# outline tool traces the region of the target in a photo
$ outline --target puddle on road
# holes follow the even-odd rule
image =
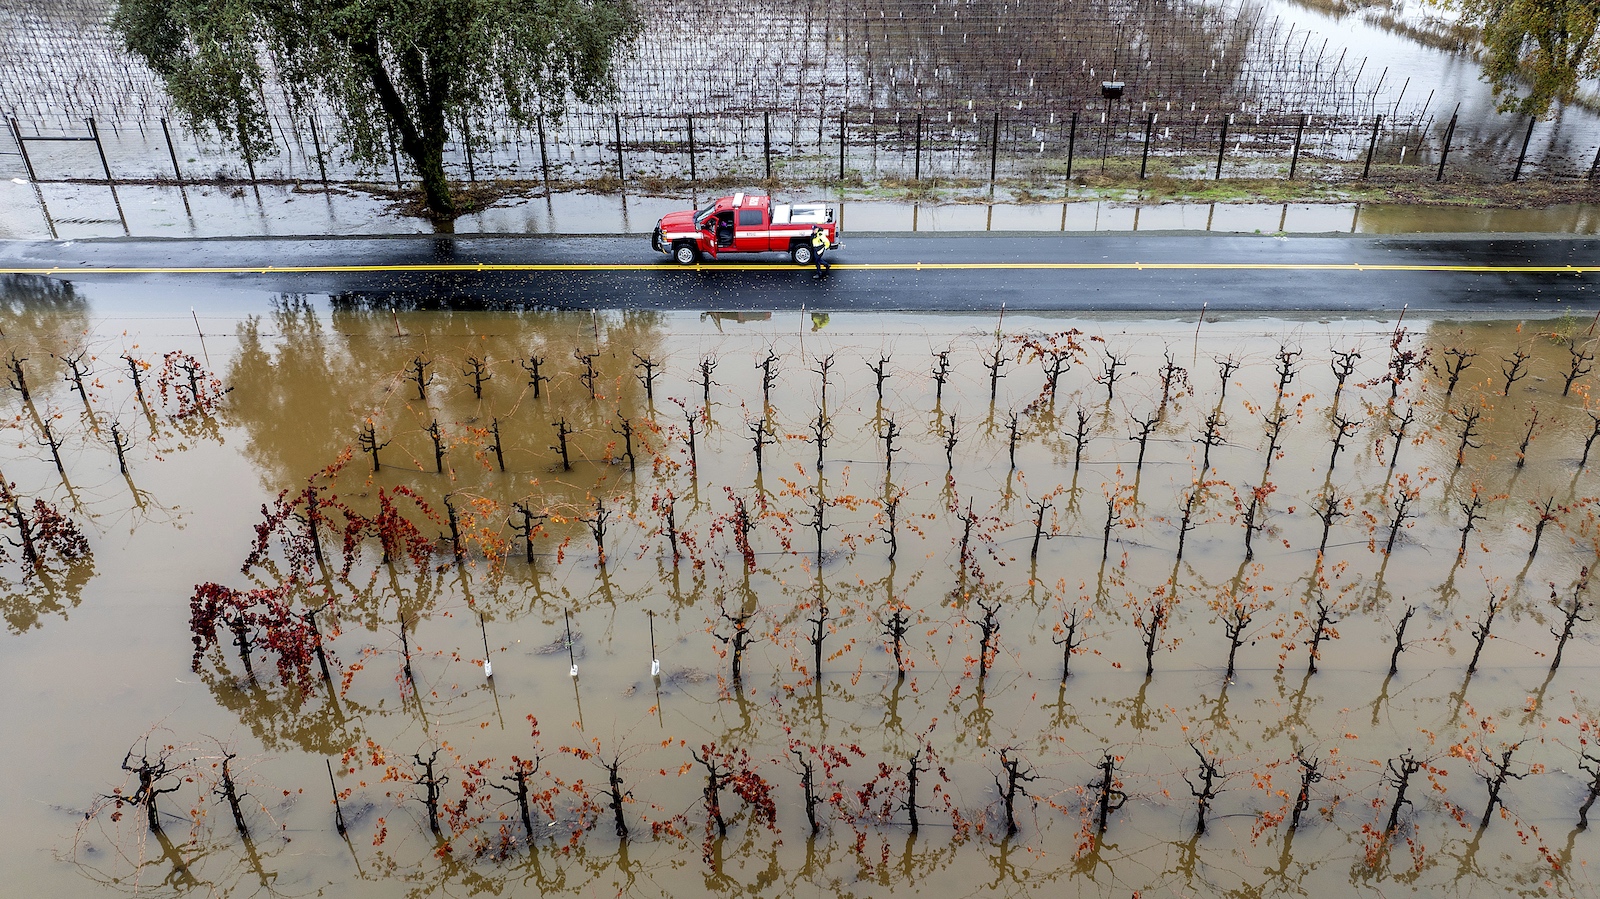
[[[1593,892],[1590,839],[1573,828],[1589,785],[1595,626],[1578,621],[1557,671],[1550,668],[1566,605],[1600,550],[1594,507],[1588,372],[1563,396],[1564,376],[1594,352],[1589,321],[1301,320],[866,315],[396,312],[352,298],[217,294],[200,338],[186,308],[142,303],[134,287],[12,279],[3,284],[4,359],[22,358],[31,400],[7,391],[12,435],[0,464],[31,517],[39,498],[86,532],[93,561],[64,561],[47,549],[32,580],[9,549],[1,678],[13,686],[0,754],[8,767],[0,839],[11,882],[30,893],[434,895],[539,889],[543,894],[914,894],[936,876],[940,894],[1146,895],[1512,891],[1568,896]],[[258,593],[231,606],[244,616],[318,608],[334,683],[325,683],[296,618],[235,618],[253,641],[250,678],[225,624],[191,670],[191,595],[209,582]],[[164,835],[150,836],[142,808],[113,809],[95,797],[137,787],[118,767],[143,734],[180,776],[158,780]],[[252,839],[241,841],[218,785],[226,752]],[[1492,768],[1513,745],[1503,806],[1480,831]],[[1389,761],[1416,758],[1395,833],[1381,839],[1397,794]],[[290,505],[246,574],[257,525],[282,490]],[[528,785],[531,845],[515,798],[515,759],[540,761]],[[727,835],[717,833],[698,756],[712,759]],[[1218,765],[1205,835],[1196,832],[1204,759]],[[421,797],[429,759],[440,785],[437,840]],[[320,562],[306,534],[306,485],[317,487]],[[818,834],[807,823],[801,761],[811,760]],[[1319,765],[1296,831],[1289,831],[1304,768]],[[1011,837],[997,784],[1017,764]],[[349,838],[337,835],[326,762],[332,761]],[[212,409],[180,416],[192,368],[203,403]],[[902,679],[885,628],[902,613]],[[1064,626],[1075,619],[1070,678],[1062,679]],[[1113,769],[1103,835],[1098,824],[1106,757]],[[1353,368],[1338,389],[1332,363],[1348,351]],[[1064,361],[1052,401],[1043,362]],[[1227,620],[1241,622],[1233,679]],[[87,371],[81,396],[67,378],[71,359]],[[628,838],[617,838],[610,765]],[[121,355],[141,363],[142,403]],[[40,439],[49,421],[65,477]],[[1397,625],[1407,648],[1387,677]],[[761,360],[774,358],[765,412]],[[533,520],[533,562],[518,529]]]

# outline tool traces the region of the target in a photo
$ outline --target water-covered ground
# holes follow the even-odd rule
[[[11,278],[0,301],[1,363],[16,357],[3,473],[13,483],[0,675],[11,686],[0,851],[14,887],[35,894],[445,895],[537,889],[546,894],[1128,895],[1445,892],[1591,893],[1592,838],[1575,826],[1592,782],[1594,630],[1587,573],[1600,554],[1594,509],[1591,321],[1219,319],[1202,322],[1106,317],[399,313],[354,299]],[[125,766],[152,776],[159,835]],[[238,833],[222,779],[226,766],[249,838]]]

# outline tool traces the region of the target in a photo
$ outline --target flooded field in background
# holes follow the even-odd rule
[[[8,436],[0,467],[10,487],[0,675],[10,686],[0,849],[14,889],[48,895],[823,895],[1389,895],[1400,892],[1591,894],[1595,838],[1577,825],[1599,787],[1591,569],[1598,557],[1592,321],[1206,319],[1023,316],[415,312],[382,301],[213,290],[192,299],[168,284],[0,283]]]

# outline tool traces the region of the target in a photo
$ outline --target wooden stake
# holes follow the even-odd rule
[[[656,647],[654,633],[654,615],[653,611],[648,611],[652,661],[651,666],[651,673],[652,677],[659,678],[660,672],[660,663],[656,653]]]

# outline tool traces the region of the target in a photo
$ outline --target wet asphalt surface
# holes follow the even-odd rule
[[[1146,233],[1073,235],[971,234],[846,234],[846,247],[831,256],[841,267],[819,282],[778,254],[731,257],[696,268],[680,268],[649,248],[647,237],[503,236],[169,240],[0,241],[0,272],[58,267],[67,281],[112,283],[136,278],[147,285],[219,286],[329,295],[405,308],[646,308],[671,310],[964,311],[997,309],[1078,312],[1195,312],[1204,304],[1212,311],[1366,313],[1410,311],[1455,314],[1555,314],[1600,309],[1600,273],[1200,269],[850,269],[849,265],[1103,263],[1166,264],[1600,266],[1600,238],[1547,236],[1232,236]],[[541,271],[411,271],[112,274],[95,269],[126,267],[404,266],[481,264],[624,265],[644,268]]]

